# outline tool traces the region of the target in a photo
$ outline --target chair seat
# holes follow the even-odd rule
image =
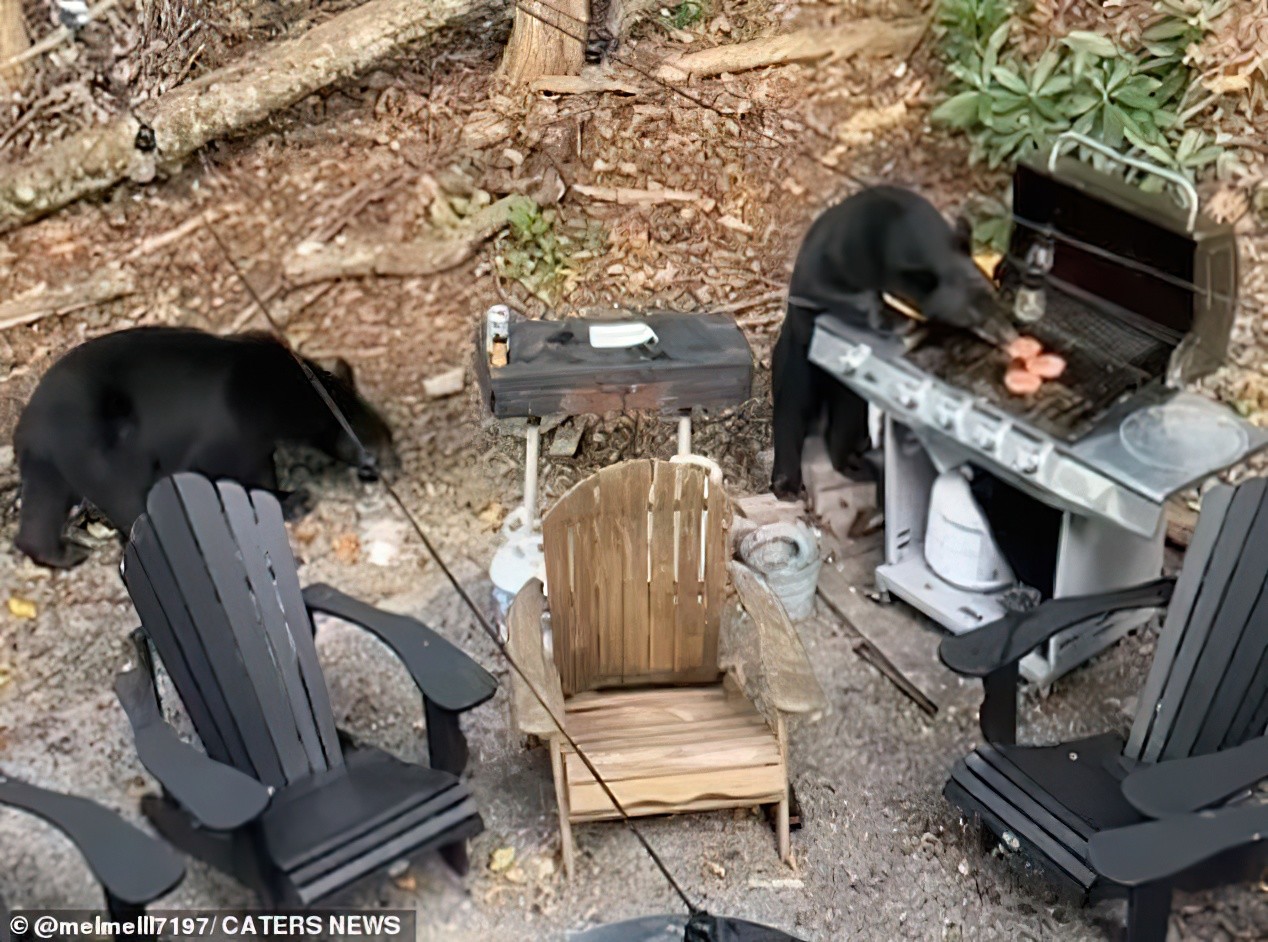
[[[944,793],[950,801],[967,813],[977,816],[1011,847],[1014,839],[1035,860],[1071,889],[1086,896],[1098,881],[1098,876],[1088,863],[1087,846],[1089,838],[1100,831],[1141,822],[1145,818],[1129,804],[1121,792],[1121,782],[1127,770],[1121,760],[1124,741],[1117,735],[1106,734],[1053,746],[984,745],[956,764]]]
[[[565,725],[630,815],[645,815],[750,806],[781,801],[787,790],[786,768],[777,737],[751,702],[718,684],[708,686],[586,692],[565,701]],[[571,821],[619,818],[610,800],[571,748],[565,742],[561,744]]]
[[[285,875],[296,896],[305,903],[321,898],[379,868],[424,849],[460,841],[481,832],[483,826],[468,788],[450,773],[406,763],[376,749],[364,748],[347,753],[345,765],[311,776],[280,791],[261,818],[263,838],[272,861]]]

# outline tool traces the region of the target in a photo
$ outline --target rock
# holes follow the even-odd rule
[[[16,461],[15,450],[12,445],[4,445],[0,447],[0,474],[10,471],[15,465]]]
[[[461,392],[465,384],[465,367],[459,366],[425,379],[423,384],[425,394],[431,399],[443,398]]]
[[[515,848],[507,846],[496,849],[491,853],[488,868],[491,872],[503,872],[508,870],[514,862],[515,858]]]
[[[584,427],[577,425],[561,426],[553,437],[549,450],[549,454],[554,457],[573,457],[576,453],[584,432]]]

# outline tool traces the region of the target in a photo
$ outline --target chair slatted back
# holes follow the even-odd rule
[[[543,518],[543,532],[554,654],[565,696],[596,688],[669,683],[704,683],[718,679],[718,638],[724,604],[732,506],[726,493],[700,466],[638,459],[603,469],[570,489]]]
[[[1208,492],[1168,611],[1126,750],[1128,757],[1151,762],[1203,754],[1241,743],[1263,733],[1268,721],[1268,595],[1268,481],[1254,478],[1235,488],[1222,485]]]
[[[343,760],[325,682],[317,658],[311,620],[304,603],[278,500],[266,491],[248,491],[228,480],[217,485],[196,474],[179,474],[158,482],[147,497],[147,512],[135,523],[124,560],[124,579],[143,626],[174,683],[208,754],[278,788],[314,772],[340,765]]]

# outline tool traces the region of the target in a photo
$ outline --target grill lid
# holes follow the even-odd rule
[[[1237,267],[1235,239],[1230,226],[1216,224],[1193,205],[1181,208],[1169,192],[1152,192],[1061,153],[1071,141],[1095,148],[1115,162],[1127,164],[1176,186],[1177,176],[1107,150],[1075,134],[1061,137],[1046,156],[1019,164],[1013,179],[1013,210],[1016,220],[1009,248],[1010,265],[1019,269],[1032,244],[1051,234],[1055,251],[1050,280],[1055,287],[1087,296],[1098,315],[1132,322],[1135,328],[1156,336],[1171,351],[1170,378],[1185,383],[1211,372],[1224,362],[1236,307]],[[1196,201],[1190,186],[1179,177],[1188,197]]]

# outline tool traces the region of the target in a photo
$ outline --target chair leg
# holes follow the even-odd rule
[[[432,768],[448,772],[456,776],[461,776],[468,762],[468,745],[460,727],[458,713],[446,710],[424,697],[424,708],[429,757],[429,763]]]
[[[558,738],[552,738],[550,742],[551,763],[556,793],[560,827],[560,841],[565,877],[572,878],[575,868],[575,855],[570,822],[570,804],[560,745]]]
[[[1167,936],[1171,907],[1172,888],[1166,883],[1152,883],[1129,890],[1127,907],[1126,936],[1127,942],[1165,942]]]
[[[791,784],[787,778],[787,732],[785,719],[782,713],[776,712],[775,731],[781,759],[785,772],[785,790],[782,798],[777,807],[777,818],[776,825],[778,852],[781,860],[786,863],[790,862],[791,853],[790,842],[790,794]]]
[[[439,848],[439,854],[445,862],[460,878],[468,873],[470,865],[468,843],[465,839],[445,845]]]
[[[777,809],[777,836],[779,856],[783,862],[789,863],[791,858],[790,835],[790,800],[786,792],[784,797],[779,803]]]

